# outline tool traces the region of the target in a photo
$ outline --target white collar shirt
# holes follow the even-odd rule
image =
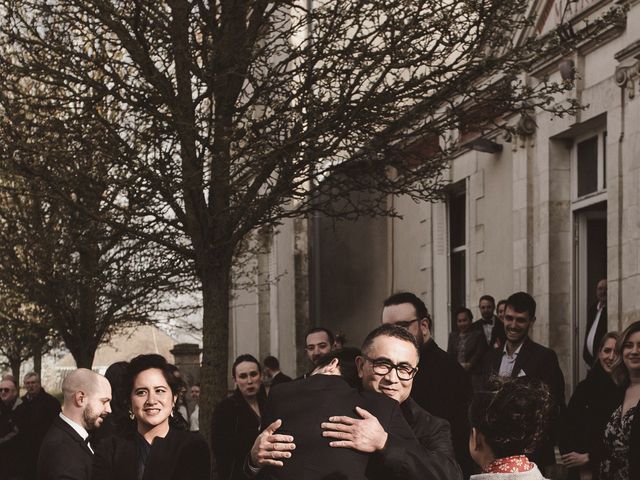
[[[67,417],[61,412],[59,415],[61,419],[74,429],[82,439],[85,443],[89,436],[89,434],[86,429],[72,420]],[[86,443],[88,447],[92,453],[95,453],[92,448],[89,442]]]
[[[499,375],[503,377],[509,377],[512,375],[516,360],[524,342],[522,342],[514,352],[511,356],[507,351],[507,347],[506,342],[503,349],[503,353],[499,371]]]

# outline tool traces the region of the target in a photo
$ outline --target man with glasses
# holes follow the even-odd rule
[[[456,460],[460,465],[466,479],[473,472],[474,463],[470,456],[468,447],[469,427],[467,413],[472,393],[471,380],[469,375],[454,358],[439,347],[432,337],[432,321],[424,302],[411,292],[402,292],[391,295],[383,302],[382,323],[401,326],[414,336],[420,348],[420,358],[410,397],[421,407],[432,415],[445,419],[450,425]]]
[[[461,475],[453,457],[449,428],[446,421],[434,417],[423,410],[409,398],[412,380],[417,371],[418,352],[414,337],[401,328],[384,324],[369,334],[363,345],[362,355],[355,349],[333,352],[323,359],[312,376],[305,380],[284,384],[273,392],[278,396],[270,398],[265,419],[267,423],[275,419],[258,438],[252,450],[251,463],[258,467],[270,466],[283,468],[267,470],[265,477],[281,479],[296,478],[324,478],[325,474],[344,474],[363,460],[362,453],[368,454],[366,473],[366,479],[392,479],[459,480]],[[314,464],[314,471],[293,474],[296,466]],[[312,451],[309,442],[321,443],[319,451]],[[349,387],[347,383],[363,386],[364,392]],[[350,471],[347,476],[335,478],[359,478]],[[340,375],[344,381],[333,380],[332,375]],[[389,398],[384,402],[385,397],[374,392],[384,393]],[[296,418],[304,420],[299,426],[296,422]],[[322,439],[319,435],[318,428],[322,428]]]
[[[335,416],[322,424],[324,431],[323,436],[334,439],[329,445],[338,448],[350,448],[361,451],[368,451],[372,445],[381,445],[386,452],[387,457],[398,459],[403,463],[415,462],[419,467],[424,479],[448,479],[453,480],[462,478],[460,468],[455,461],[449,425],[445,420],[435,417],[420,407],[410,396],[414,380],[419,373],[419,348],[414,336],[404,328],[400,328],[396,325],[383,324],[368,335],[362,346],[362,355],[356,358],[358,374],[365,390],[383,393],[398,402],[404,417],[419,441],[419,445],[402,446],[402,451],[392,442],[382,442],[388,438],[376,417],[364,412],[359,412],[362,419],[355,419],[348,416]]]

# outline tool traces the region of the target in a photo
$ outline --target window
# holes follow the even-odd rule
[[[606,131],[602,131],[589,136],[577,139],[575,150],[576,165],[575,198],[577,200],[602,192],[606,189]]]
[[[466,182],[463,181],[456,185],[449,197],[449,226],[450,254],[450,290],[451,312],[455,311],[457,308],[465,306],[466,300],[466,252],[467,248],[466,243],[467,232],[466,223]]]

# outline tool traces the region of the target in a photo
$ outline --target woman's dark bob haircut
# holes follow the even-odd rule
[[[172,365],[168,363],[164,357],[158,354],[144,354],[136,357],[131,360],[127,368],[125,379],[125,386],[128,397],[131,395],[135,379],[140,372],[151,369],[160,369],[173,394],[178,395],[182,381],[173,374],[174,369]]]

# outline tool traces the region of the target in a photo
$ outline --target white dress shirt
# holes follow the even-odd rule
[[[511,356],[507,351],[507,343],[503,348],[503,353],[499,371],[499,376],[506,377],[511,377],[517,357],[521,349],[524,342],[522,342],[514,352]]]
[[[95,453],[92,448],[89,442],[85,440],[89,437],[89,434],[85,428],[67,417],[61,412],[59,415],[60,418],[74,429],[82,439],[82,440],[86,442],[88,446],[92,453]]]

